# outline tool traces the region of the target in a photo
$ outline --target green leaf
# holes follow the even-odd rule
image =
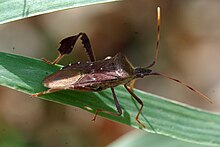
[[[200,145],[192,143],[181,141],[164,136],[155,134],[150,134],[145,132],[137,131],[132,131],[124,135],[118,139],[107,146],[108,147],[149,147],[147,146],[152,147],[209,147],[211,146],[205,145]]]
[[[220,115],[208,112],[166,99],[160,97],[152,94],[137,90],[134,90],[135,94],[142,99],[144,106],[143,110],[140,116],[140,120],[148,127],[141,129],[151,132],[165,135],[190,142],[209,145],[220,145]],[[28,94],[32,94],[38,92],[46,90],[42,85],[42,80],[48,75],[60,69],[60,66],[49,65],[40,60],[0,52],[0,85],[6,86]],[[109,111],[116,112],[116,110],[112,95],[110,90],[106,90],[101,92],[82,92],[67,90],[65,90],[43,96],[43,99],[59,103],[78,107],[94,113],[96,109],[103,109]],[[123,110],[123,114],[121,117],[109,115],[102,112],[100,115],[114,121],[134,127],[139,128],[139,124],[135,121],[135,117],[138,111],[139,106],[126,91],[123,86],[117,86],[115,91],[119,100],[119,102]]]
[[[117,0],[42,0],[1,0],[0,5],[0,24],[25,18],[38,15],[56,11],[61,10],[78,7],[94,4],[109,2],[115,1]]]

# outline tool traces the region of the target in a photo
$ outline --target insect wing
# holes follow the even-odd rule
[[[43,83],[45,87],[56,89],[67,89],[73,84],[77,82],[81,77],[82,76],[80,72],[72,70],[60,70],[50,75],[43,80]]]

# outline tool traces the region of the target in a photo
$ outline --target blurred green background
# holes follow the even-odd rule
[[[209,1],[205,0],[184,1],[166,0],[162,1],[144,0],[127,0],[118,2],[95,5],[55,12],[5,24],[0,25],[0,51],[5,52],[38,58],[46,58],[52,60],[56,58],[58,54],[56,49],[59,47],[59,42],[64,38],[82,32],[86,32],[89,37],[97,59],[102,59],[108,56],[113,56],[120,51],[127,56],[134,66],[144,66],[151,62],[153,58],[155,50],[157,28],[156,23],[156,7],[161,5],[161,45],[159,51],[158,64],[153,68],[157,70],[182,80],[196,87],[213,99],[214,104],[207,103],[199,97],[182,86],[166,79],[155,77],[151,77],[139,80],[135,86],[136,88],[182,102],[194,106],[219,113],[220,81],[219,77],[220,71],[218,64],[220,61],[220,52],[219,48],[220,44],[220,22],[218,18],[220,13],[220,1],[216,0]],[[0,146],[41,146],[45,147],[52,146],[56,147],[65,146],[70,147],[75,146],[79,147],[90,146],[100,147],[105,146],[129,131],[133,130],[133,128],[115,123],[99,117],[95,122],[91,122],[93,115],[80,109],[66,106],[30,97],[31,96],[4,87],[0,87]],[[86,61],[87,57],[84,50],[79,41],[75,49],[71,55],[64,58],[60,63],[65,64],[80,61]]]

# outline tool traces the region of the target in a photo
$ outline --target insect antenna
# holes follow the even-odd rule
[[[177,79],[166,75],[161,73],[155,72],[153,72],[148,75],[158,75],[174,81],[185,86],[186,87],[197,94],[201,97],[208,101],[208,102],[212,103],[212,100],[207,96],[202,93],[198,90],[187,84]]]
[[[156,48],[153,62],[146,67],[146,69],[147,69],[154,66],[155,65],[157,60],[159,47],[160,41],[160,33],[161,19],[161,12],[160,7],[157,7],[157,35]],[[134,85],[136,81],[134,78],[130,84],[129,88],[132,92],[133,90]]]
[[[198,90],[187,84],[175,78],[165,75],[161,73],[156,72],[152,72],[152,73],[147,74],[150,75],[158,75],[174,81],[185,86],[186,87],[197,94],[201,97],[205,99],[211,103],[212,103],[212,100],[208,97],[202,93]],[[146,67],[146,69],[150,69],[149,68],[154,66],[155,65],[157,60],[159,47],[160,41],[160,34],[161,18],[160,7],[157,7],[157,34],[156,49],[154,58],[153,62]]]
[[[157,7],[157,34],[156,49],[154,59],[152,63],[147,66],[149,68],[155,65],[157,60],[158,53],[160,41],[160,30],[161,20],[160,15],[161,17],[160,11],[160,7]]]

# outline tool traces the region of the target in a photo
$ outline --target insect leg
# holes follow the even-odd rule
[[[115,113],[100,109],[98,109],[96,110],[94,118],[93,117],[92,121],[95,121],[97,114],[101,112],[105,112],[105,113],[117,116],[121,116],[122,112],[121,108],[116,95],[114,89],[115,88],[111,88],[111,89],[113,96],[114,100],[118,113]]]
[[[92,49],[91,46],[88,36],[84,33],[83,34],[82,32],[78,34],[73,36],[68,37],[62,40],[60,43],[61,44],[59,48],[58,49],[59,54],[57,58],[52,62],[46,59],[41,59],[44,61],[49,64],[54,64],[58,63],[61,58],[66,54],[70,54],[72,51],[76,43],[76,42],[81,35],[81,38],[80,38],[82,41],[83,46],[86,50],[86,52],[90,60],[90,61],[94,61],[96,60]]]
[[[119,103],[117,97],[115,93],[114,88],[111,88],[111,89],[113,96],[114,100],[118,113],[115,115],[120,116],[122,113],[122,111]]]
[[[136,81],[135,79],[133,80],[132,80],[129,86],[129,88],[132,92],[133,91],[134,85]]]
[[[85,33],[81,33],[81,38],[83,46],[86,50],[86,52],[91,62],[96,61],[93,50],[91,46],[91,45],[90,41],[88,37]]]
[[[60,44],[61,44],[59,48],[58,49],[59,54],[57,58],[52,62],[46,59],[41,59],[44,61],[49,64],[54,64],[58,63],[65,54],[70,54],[74,47],[76,42],[80,36],[82,34],[81,33],[77,34],[78,35],[68,37],[62,40],[61,40]]]
[[[60,89],[47,89],[49,90],[37,93],[30,95],[33,97],[37,97],[42,95],[47,94],[58,91],[62,90]]]
[[[43,58],[41,58],[43,61],[49,64],[52,64],[53,65],[57,63],[64,55],[62,55],[59,53],[58,57],[52,62],[47,59]]]
[[[145,128],[145,125],[144,124],[140,122],[139,117],[140,114],[144,105],[143,104],[142,100],[135,95],[125,84],[124,86],[126,89],[133,97],[141,106],[138,112],[138,113],[135,118],[138,123]]]

